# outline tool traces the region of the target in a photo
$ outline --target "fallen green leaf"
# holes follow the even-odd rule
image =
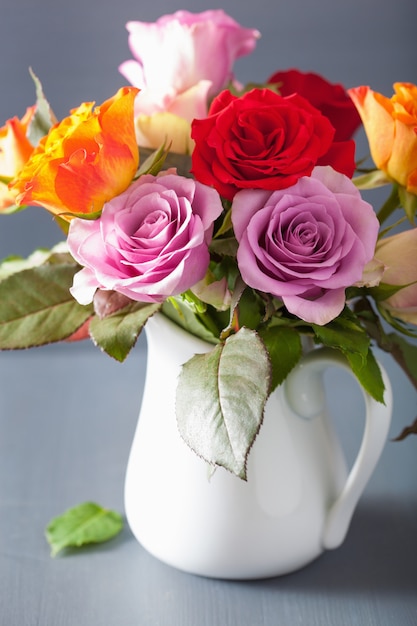
[[[93,502],[87,502],[69,509],[61,515],[51,520],[47,526],[46,531],[46,538],[51,547],[51,556],[55,556],[66,547],[80,547],[87,544],[105,542],[117,535],[121,530],[123,526],[123,520],[120,514],[114,511],[108,510]]]

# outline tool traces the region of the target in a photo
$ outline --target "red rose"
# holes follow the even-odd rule
[[[307,99],[313,106],[321,111],[330,121],[335,129],[335,141],[345,141],[351,138],[356,129],[360,126],[361,120],[356,108],[342,84],[332,84],[318,74],[312,73],[303,73],[294,69],[274,73],[266,82],[278,85],[279,92],[282,96],[286,96],[297,93]]]
[[[238,98],[226,90],[220,93],[213,101],[207,118],[194,120],[191,133],[195,146],[192,156],[192,171],[197,180],[213,187],[224,197],[231,200],[238,190],[247,188],[273,190],[281,189],[294,185],[300,177],[309,175],[321,157],[327,153],[332,146],[335,131],[328,119],[324,116],[304,98],[297,94],[284,97],[268,89],[255,89]],[[353,168],[353,155],[349,155],[341,167],[330,161],[326,162],[345,174]]]

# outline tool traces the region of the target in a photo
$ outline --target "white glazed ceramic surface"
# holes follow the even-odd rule
[[[195,354],[207,351],[212,346],[186,332],[158,313],[146,325],[148,348],[147,372],[141,411],[128,463],[125,487],[125,505],[128,522],[135,536],[145,549],[163,562],[190,573],[219,578],[246,579],[269,577],[291,572],[307,564],[327,549],[339,546],[344,539],[356,504],[377,462],[386,440],[391,414],[391,388],[385,373],[385,405],[377,403],[365,394],[366,414],[363,441],[356,461],[348,477],[344,459],[330,420],[326,415],[322,373],[329,366],[347,367],[332,351],[318,350],[309,353],[268,400],[263,424],[248,458],[248,481],[244,482],[222,468],[217,468],[211,478],[209,466],[191,451],[178,434],[175,415],[175,392],[180,366]]]

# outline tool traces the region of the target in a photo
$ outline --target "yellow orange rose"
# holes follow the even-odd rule
[[[407,285],[385,300],[381,302],[381,306],[385,307],[394,317],[411,324],[417,325],[417,227],[382,239],[377,243],[375,257],[386,266],[382,278],[382,282],[392,285]]]
[[[395,94],[389,99],[365,86],[349,89],[349,94],[357,108],[363,122],[370,146],[371,155],[377,167],[388,175],[392,180],[397,182],[413,194],[417,194],[417,86],[410,83],[398,83],[394,84]]]
[[[94,103],[83,103],[78,108],[71,111],[71,115],[52,127],[49,133],[41,141],[24,167],[11,186],[12,191],[16,193],[19,204],[40,205],[66,221],[70,221],[74,214],[90,214],[101,210],[103,204],[126,189],[137,171],[139,157],[135,134],[133,110],[135,97],[139,90],[131,87],[120,88],[116,94],[101,105],[94,108]]]
[[[16,201],[15,194],[9,189],[6,181],[15,177],[23,167],[33,151],[34,148],[27,137],[27,132],[36,110],[36,104],[31,107],[28,107],[25,114],[20,120],[16,116],[6,122],[6,123],[0,130],[0,176],[3,180],[0,183],[0,212],[14,205]]]

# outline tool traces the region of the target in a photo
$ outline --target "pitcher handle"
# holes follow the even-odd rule
[[[341,492],[329,509],[324,527],[322,542],[325,549],[337,548],[344,540],[355,508],[368,482],[384,448],[390,424],[392,411],[392,391],[390,381],[384,368],[379,364],[385,385],[384,404],[377,402],[361,387],[365,402],[365,421],[364,432],[358,454]],[[310,352],[291,372],[285,383],[289,404],[296,413],[305,418],[312,418],[322,412],[325,405],[324,389],[321,383],[322,374],[328,367],[337,366],[347,371],[357,380],[342,354],[334,350],[322,348]]]

